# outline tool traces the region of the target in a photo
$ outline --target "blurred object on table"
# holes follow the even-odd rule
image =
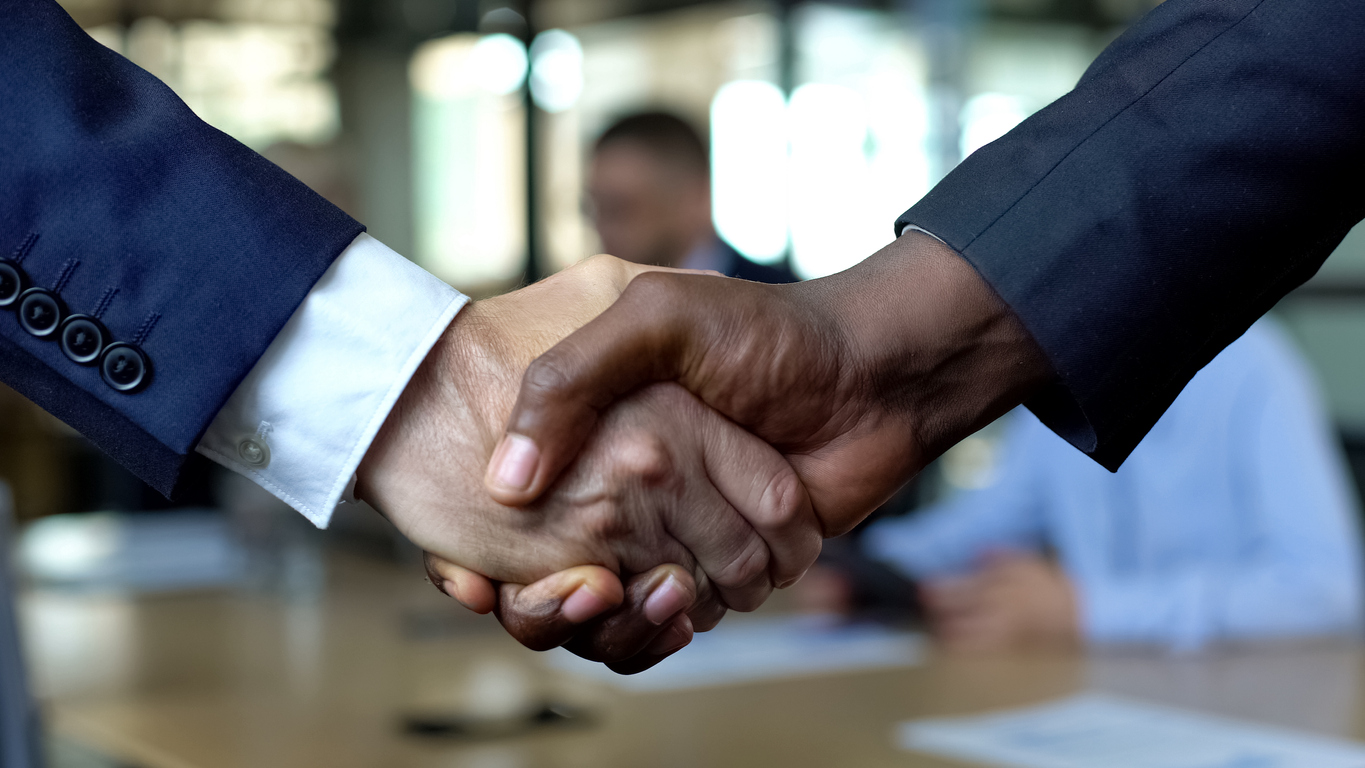
[[[247,555],[232,533],[230,520],[221,512],[201,509],[151,513],[122,513],[110,512],[55,515],[31,523],[18,540],[18,560],[24,574],[36,584],[99,591],[155,592],[227,587],[239,583],[245,573]]]

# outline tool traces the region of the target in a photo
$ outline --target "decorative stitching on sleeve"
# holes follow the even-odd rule
[[[33,246],[38,238],[38,233],[34,232],[30,232],[20,244],[15,249],[11,256],[11,261],[17,264],[21,264],[31,250]]]
[[[161,317],[161,313],[151,312],[147,317],[135,335],[133,343],[141,347]]]
[[[97,319],[101,319],[114,298],[119,292],[119,288],[110,285],[104,292],[92,313],[92,316]]]
[[[64,264],[57,280],[53,286],[53,292],[60,294],[65,288],[74,274],[75,270],[80,266],[80,260],[72,258],[67,260]]]

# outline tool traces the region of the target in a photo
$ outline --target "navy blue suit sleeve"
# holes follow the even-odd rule
[[[1110,469],[1118,467],[1197,371],[1291,290],[1310,277],[1365,212],[1365,4],[1355,0],[1168,0],[1108,47],[1070,93],[973,155],[897,221],[898,234],[909,223],[936,234],[968,260],[1020,318],[1051,360],[1059,382],[1027,405],[1054,431]]]
[[[73,364],[54,341],[37,338],[22,330],[13,307],[0,312],[0,379],[83,434],[148,483],[169,495],[185,459],[213,418],[330,264],[364,228],[265,159],[198,119],[162,82],[90,39],[53,0],[0,0],[0,257],[18,259],[33,285],[58,292],[71,313],[99,314],[113,340],[139,343],[153,365],[150,383],[132,394],[116,391],[103,381],[98,368]]]

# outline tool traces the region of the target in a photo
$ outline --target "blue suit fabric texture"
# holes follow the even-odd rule
[[[1166,0],[1099,55],[1073,91],[1036,114],[1001,139],[977,151],[896,222],[897,233],[910,224],[935,234],[968,260],[1020,318],[1054,366],[1058,381],[1027,404],[1044,424],[1112,470],[1119,466],[1194,375],[1288,292],[1310,278],[1365,210],[1365,4],[1355,0]]]
[[[90,38],[53,0],[0,0],[0,257],[17,263],[31,284],[58,295],[69,313],[97,317],[113,341],[138,344],[150,363],[150,379],[138,392],[119,392],[104,381],[98,367],[73,363],[54,340],[35,337],[21,327],[14,306],[0,311],[0,379],[68,424],[156,489],[171,494],[186,457],[226,401],[330,264],[362,230],[362,226],[258,154],[200,120],[165,84]]]

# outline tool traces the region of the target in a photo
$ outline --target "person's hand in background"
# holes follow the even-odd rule
[[[542,494],[575,456],[609,403],[653,381],[675,381],[785,454],[809,493],[825,537],[847,532],[942,451],[1019,403],[1053,376],[1043,354],[1013,314],[964,260],[934,238],[912,232],[844,273],[800,284],[773,286],[699,275],[654,273],[637,276],[614,305],[536,360],[526,371],[518,399],[485,481],[493,498],[508,505],[525,504]]]
[[[582,458],[541,501],[515,510],[494,504],[477,487],[511,405],[520,373],[535,356],[608,306],[643,268],[599,257],[528,288],[466,307],[433,349],[394,408],[357,472],[357,495],[387,515],[402,533],[433,555],[429,568],[455,597],[475,609],[491,608],[492,585],[475,574],[502,582],[500,619],[524,644],[544,648],[566,640],[580,621],[620,603],[623,608],[586,626],[570,648],[590,657],[623,665],[637,653],[687,641],[692,628],[709,629],[729,607],[751,611],[777,584],[794,580],[817,556],[821,541],[810,503],[790,466],[771,447],[710,410],[677,385],[644,388],[608,412],[585,445]],[[634,576],[623,589],[615,575]],[[674,617],[687,609],[691,625]]]
[[[803,577],[793,588],[793,598],[797,611],[807,614],[827,616],[848,617],[854,612],[854,586],[850,577],[839,568],[817,563]]]
[[[966,576],[936,580],[921,585],[921,600],[927,614],[932,634],[946,651],[965,654],[982,654],[1026,650],[1068,650],[1080,647],[1082,638],[1077,597],[1071,581],[1062,568],[1052,561],[1031,553],[995,553],[985,559],[980,569]]]

